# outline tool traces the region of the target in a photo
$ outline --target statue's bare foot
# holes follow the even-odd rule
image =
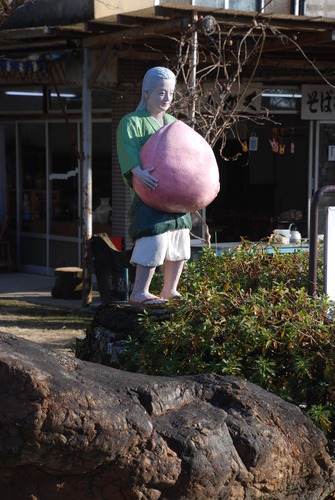
[[[167,300],[161,297],[151,294],[147,294],[144,293],[140,294],[132,294],[129,300],[129,304],[136,306],[158,305],[162,305],[167,303]]]

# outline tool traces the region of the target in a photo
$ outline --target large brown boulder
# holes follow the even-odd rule
[[[38,499],[42,500],[163,499],[296,499],[321,500],[335,490],[335,471],[326,447],[326,438],[298,408],[248,382],[233,377],[211,376],[177,377],[173,378],[144,376],[70,358],[44,349],[35,344],[0,332],[0,496],[2,500]]]

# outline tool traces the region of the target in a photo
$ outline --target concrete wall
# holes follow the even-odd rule
[[[335,18],[335,4],[334,0],[306,0],[305,5],[305,15],[311,17],[318,16],[330,18]]]
[[[110,16],[114,15],[125,14],[149,8],[153,8],[155,4],[155,0],[111,0],[107,1],[99,0],[94,0],[95,8],[95,19],[99,19]]]

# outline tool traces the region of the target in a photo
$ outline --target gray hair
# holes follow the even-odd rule
[[[159,80],[163,79],[172,80],[176,81],[176,77],[174,73],[170,69],[163,67],[154,67],[149,69],[144,76],[142,84],[142,92],[141,101],[137,107],[137,111],[138,110],[146,109],[146,104],[148,96],[157,85]]]

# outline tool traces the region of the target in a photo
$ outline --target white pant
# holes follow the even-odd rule
[[[190,234],[189,229],[178,229],[180,230],[168,231],[156,236],[139,238],[135,243],[131,258],[130,263],[134,265],[141,265],[147,267],[155,267],[163,265],[165,260],[174,261],[180,261],[189,260],[191,255],[190,246]]]

